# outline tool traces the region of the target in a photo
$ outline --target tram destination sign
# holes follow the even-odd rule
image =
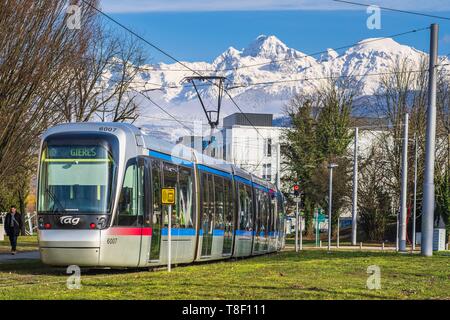
[[[73,159],[71,158],[80,159],[103,159],[107,157],[106,150],[101,146],[48,146],[48,154],[49,158],[66,158]]]
[[[163,205],[174,205],[175,203],[175,188],[162,188],[162,195],[161,200]]]

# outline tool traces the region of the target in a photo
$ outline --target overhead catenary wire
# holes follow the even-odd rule
[[[279,62],[300,60],[309,57],[311,57],[327,53],[328,49],[314,52],[296,57],[291,57],[273,60],[252,64],[248,64],[234,67],[230,68],[218,69],[191,69],[192,71],[203,72],[211,72],[218,73],[216,72],[236,71],[242,69],[260,66],[273,64]],[[427,30],[430,28],[428,27],[424,27],[422,28],[417,28],[409,30],[404,32],[398,33],[393,34],[378,38],[371,39],[337,47],[332,49],[336,51],[351,48],[358,45],[361,45],[384,40],[386,39],[399,37],[402,36]],[[152,71],[156,72],[160,71],[169,72],[185,72],[190,70],[176,69],[172,69],[168,68],[164,69],[159,69],[143,67],[142,70]]]
[[[156,45],[152,43],[135,32],[118,21],[102,11],[95,6],[85,0],[81,1],[96,11],[100,14],[119,26],[139,39],[153,48],[181,65],[185,68],[191,71],[200,76],[203,75],[192,69],[184,63],[179,60],[167,52]],[[224,91],[230,98],[233,103],[251,125],[258,133],[262,137],[263,137],[247,116],[242,110],[231,96],[228,91],[224,89]],[[217,85],[213,82],[207,81],[214,85]]]
[[[86,1],[87,0],[82,0],[85,4],[91,7],[96,11],[124,29],[132,34],[139,39],[152,47],[156,50],[178,63],[185,68],[194,73],[198,75],[203,76],[198,71],[194,70],[185,64],[174,57],[164,50],[155,45],[130,29],[91,4]],[[228,89],[224,89],[225,94],[229,97],[232,102],[236,107],[244,116],[251,125],[262,138],[264,138],[250,120],[247,116],[242,110],[228,91]],[[138,92],[151,101],[155,105],[165,112],[170,116],[178,121],[178,120],[169,113],[168,113],[161,107],[155,103],[152,99],[145,95],[140,92]],[[417,29],[401,34],[405,34],[419,31],[429,29],[429,27],[421,29]],[[286,59],[280,59],[283,61],[288,61],[293,59],[290,57]],[[273,63],[280,60],[275,60],[264,64],[268,64]],[[382,40],[380,39],[373,39],[372,41]],[[262,64],[255,64],[251,66],[262,65]],[[239,68],[246,67],[251,67],[250,66],[242,66]],[[299,81],[297,80],[290,80],[293,81]],[[401,35],[400,33],[396,36]],[[236,68],[230,69],[235,70]]]

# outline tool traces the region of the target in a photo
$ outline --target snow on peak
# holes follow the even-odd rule
[[[289,49],[285,44],[276,37],[272,35],[268,36],[264,35],[260,35],[246,48],[243,51],[243,56],[248,56],[266,58],[271,59],[275,57],[285,56],[288,53]]]
[[[336,59],[339,55],[334,49],[328,48],[326,53],[321,54],[318,60],[319,62],[323,62],[332,60]]]
[[[348,50],[351,51],[365,51],[365,52],[369,51],[392,52],[396,52],[403,51],[412,49],[408,46],[402,45],[391,38],[368,38],[358,42],[358,44]]]

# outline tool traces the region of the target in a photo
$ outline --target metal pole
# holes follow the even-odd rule
[[[333,171],[333,167],[329,167],[330,171],[329,178],[329,195],[328,199],[329,199],[328,218],[328,251],[332,250],[331,249],[331,234],[332,230],[331,225],[331,220],[332,213],[331,215],[332,207],[332,181]]]
[[[171,234],[171,223],[172,209],[172,205],[169,205],[168,208],[169,219],[168,222],[168,272],[171,272]]]
[[[415,149],[414,170],[414,191],[413,202],[413,206],[412,237],[412,250],[414,251],[416,248],[416,205],[417,185],[417,179],[418,159],[418,146],[417,137],[415,133],[414,137],[415,143]]]
[[[299,215],[298,208],[298,202],[296,202],[296,214],[295,231],[295,250],[297,253],[299,249],[298,246],[298,225],[299,227],[298,219]]]
[[[281,145],[279,142],[277,145],[277,160],[276,158],[277,164],[276,162],[277,168],[277,176],[276,185],[279,191],[281,188],[281,177],[280,172],[281,174],[281,167],[280,169],[281,163]]]
[[[408,167],[408,136],[409,116],[406,111],[404,122],[404,136],[402,158],[401,195],[401,200],[400,225],[400,237],[399,241],[400,243],[399,250],[405,253],[406,249],[406,237],[407,209],[406,205],[407,201],[407,189]]]
[[[431,25],[430,46],[429,83],[427,119],[426,136],[425,161],[424,175],[422,216],[421,245],[421,254],[425,256],[432,256],[434,211],[435,207],[434,164],[435,166],[435,147],[436,125],[436,69],[438,49],[438,35],[439,27],[436,23]]]
[[[320,246],[319,245],[319,220],[318,222],[319,213],[318,209],[316,213],[315,230],[316,228],[316,247]]]
[[[396,251],[399,251],[399,216],[400,212],[398,211],[397,210],[396,225]]]
[[[299,229],[300,229],[299,233],[300,239],[300,243],[299,250],[301,251],[303,250],[303,246],[302,231],[302,225],[303,227],[302,221],[302,217],[303,216],[299,215],[299,225],[300,225]]]
[[[356,126],[355,130],[354,145],[354,155],[353,178],[353,186],[352,209],[352,235],[351,242],[354,247],[356,245],[357,237],[357,203],[358,181],[358,130],[359,130]]]
[[[339,241],[340,227],[339,223],[340,225],[340,218],[338,215],[337,230],[337,241],[336,245],[338,249],[339,248],[339,244],[340,246]]]

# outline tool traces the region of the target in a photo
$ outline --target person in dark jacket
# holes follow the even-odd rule
[[[11,252],[13,255],[16,254],[17,240],[22,228],[22,219],[21,214],[17,212],[17,210],[15,206],[11,206],[10,211],[5,217],[4,226],[5,231],[10,240],[11,248]]]

